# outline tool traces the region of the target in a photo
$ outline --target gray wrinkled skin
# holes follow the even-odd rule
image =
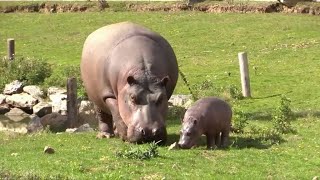
[[[227,147],[228,145],[229,135],[232,115],[232,111],[229,105],[224,101],[220,99],[213,97],[206,97],[208,98],[203,98],[195,102],[193,106],[188,109],[185,114],[184,118],[182,122],[182,127],[180,133],[180,139],[178,143],[179,146],[184,149],[188,149],[196,145],[198,140],[201,135],[205,135],[207,139],[207,148],[211,149],[217,147]]]
[[[141,143],[153,141],[160,141],[165,142],[167,134],[166,129],[165,119],[168,107],[168,100],[172,94],[176,84],[178,76],[178,68],[175,55],[169,43],[162,37],[158,34],[141,26],[128,22],[124,22],[103,27],[90,34],[86,40],[83,49],[81,65],[81,74],[89,99],[95,103],[98,116],[100,132],[106,135],[118,135],[124,140]],[[116,127],[114,132],[113,123]]]

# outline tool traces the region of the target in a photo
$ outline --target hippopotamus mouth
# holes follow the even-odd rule
[[[166,142],[167,136],[167,132],[165,127],[163,128],[162,128],[156,133],[149,131],[151,132],[146,131],[148,132],[141,133],[141,131],[137,130],[134,131],[134,135],[131,137],[129,137],[129,141],[132,142],[138,143],[138,144],[154,142],[158,144],[159,145],[164,145]]]

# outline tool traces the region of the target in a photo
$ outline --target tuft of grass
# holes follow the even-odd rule
[[[146,160],[157,157],[159,156],[158,147],[157,143],[153,142],[151,143],[149,143],[147,148],[141,148],[141,146],[130,146],[129,149],[125,149],[116,153],[117,158],[118,157],[130,159]]]

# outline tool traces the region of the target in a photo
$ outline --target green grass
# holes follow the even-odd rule
[[[95,134],[47,134],[11,137],[4,133],[0,133],[0,177],[7,173],[13,178],[26,177],[58,178],[91,179],[158,179],[165,177],[169,179],[308,179],[320,175],[320,142],[319,135],[320,123],[319,119],[320,99],[319,67],[320,53],[320,16],[284,14],[211,14],[196,12],[90,12],[86,13],[73,13],[51,14],[29,13],[0,14],[0,56],[6,56],[6,39],[12,37],[16,39],[16,55],[46,60],[60,68],[66,65],[79,65],[82,45],[89,33],[102,26],[121,21],[133,21],[144,25],[162,34],[172,45],[176,53],[179,65],[191,85],[200,84],[205,80],[210,80],[216,88],[234,85],[240,88],[240,81],[237,54],[242,51],[247,51],[249,56],[252,98],[238,101],[238,106],[249,115],[249,125],[270,126],[271,116],[279,102],[281,93],[292,100],[291,107],[298,117],[292,124],[298,133],[283,136],[283,142],[277,145],[273,145],[258,138],[248,138],[246,134],[242,135],[231,134],[233,145],[227,150],[206,151],[204,145],[192,150],[178,150],[168,151],[166,147],[159,147],[160,157],[145,161],[117,158],[115,153],[130,145],[118,139],[102,140],[95,139]],[[180,126],[178,118],[168,120],[169,144],[177,140]],[[56,149],[56,153],[52,155],[42,154],[45,145],[50,145]],[[179,80],[175,93],[188,93],[187,87]],[[226,72],[231,72],[230,78]],[[257,69],[255,74],[253,67]]]

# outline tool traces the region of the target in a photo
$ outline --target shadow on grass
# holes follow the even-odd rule
[[[167,141],[165,145],[168,146],[169,146],[174,143],[179,141],[180,136],[177,134],[168,134],[167,137]]]
[[[262,136],[252,137],[243,137],[239,136],[231,137],[230,139],[231,143],[230,148],[239,149],[251,148],[260,149],[267,149],[276,144],[280,144],[286,142],[281,136],[282,135],[266,135],[264,136],[260,135]]]

